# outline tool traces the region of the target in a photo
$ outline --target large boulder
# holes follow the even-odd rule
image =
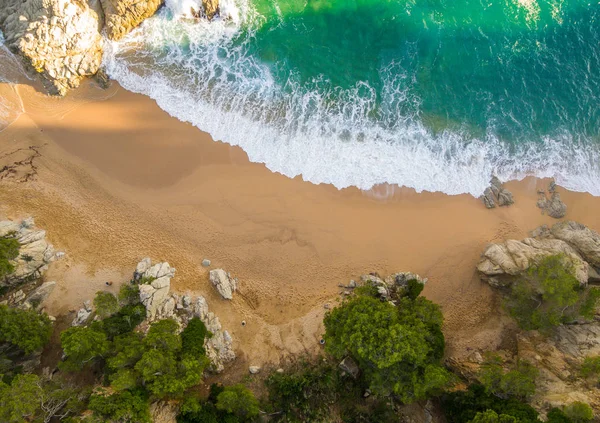
[[[20,243],[19,255],[12,263],[15,267],[14,272],[6,276],[4,280],[0,280],[0,286],[12,286],[36,279],[42,276],[47,269],[49,264],[55,259],[55,251],[52,245],[47,242],[46,237],[46,231],[36,228],[32,217],[19,222],[9,221],[0,222],[0,237],[12,236]]]
[[[576,277],[580,283],[587,284],[589,277],[589,266],[572,246],[561,240],[555,239],[543,239],[527,238],[521,241],[515,240],[508,240],[502,243],[488,245],[484,252],[477,266],[478,271],[487,278],[491,285],[501,286],[510,284],[511,280],[503,276],[517,276],[521,274],[544,258],[553,255],[562,254],[573,264]]]
[[[56,286],[56,282],[52,281],[44,283],[30,293],[25,302],[29,304],[33,309],[39,309],[52,292]]]
[[[596,232],[588,228],[584,225],[573,221],[568,221],[553,225],[550,231],[552,237],[565,241],[581,254],[588,263],[596,267],[600,267],[600,235]]]
[[[167,318],[171,316],[175,307],[175,303],[170,301],[170,280],[175,274],[175,268],[170,267],[168,263],[160,263],[147,267],[150,263],[145,259],[137,265],[134,277],[144,282],[139,286],[140,298],[140,302],[146,307],[148,319],[153,321],[157,318]],[[141,268],[145,269],[142,273],[138,273]]]
[[[28,66],[40,75],[43,83],[50,94],[63,95],[70,89],[78,87],[82,79],[97,72],[101,64],[103,48],[103,40],[100,34],[103,23],[103,12],[97,0],[83,1],[55,0],[3,0],[0,10],[0,28],[3,32],[8,47],[21,55]]]
[[[223,298],[228,300],[232,300],[233,296],[233,292],[237,291],[237,279],[231,277],[231,275],[226,272],[222,269],[216,269],[210,271],[209,278],[210,281],[219,293]]]
[[[105,25],[106,35],[112,40],[118,40],[122,38],[146,19],[154,15],[159,8],[163,4],[164,0],[100,0],[105,16]]]
[[[514,203],[514,201],[512,193],[506,189],[504,187],[501,181],[495,176],[490,180],[490,186],[485,190],[483,195],[480,197],[484,204],[488,209],[497,207],[495,205],[502,206],[508,206]]]

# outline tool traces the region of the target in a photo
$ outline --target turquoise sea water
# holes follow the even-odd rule
[[[369,0],[252,0],[224,5],[240,19],[201,23],[174,13],[174,1],[121,43],[114,44],[104,60],[110,75],[130,89],[152,96],[168,113],[210,132],[215,138],[243,147],[252,161],[263,162],[271,169],[293,177],[299,174],[312,182],[366,188],[385,182],[413,187],[418,190],[481,194],[492,173],[506,179],[529,175],[552,176],[568,188],[600,194],[600,4],[577,0],[421,0],[399,1]]]

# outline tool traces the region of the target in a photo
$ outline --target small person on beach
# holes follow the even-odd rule
[[[108,286],[112,286],[113,284],[113,282],[112,281],[108,281],[104,283]]]

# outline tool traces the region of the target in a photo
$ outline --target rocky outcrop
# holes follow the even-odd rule
[[[151,420],[154,423],[175,423],[177,420],[177,416],[179,409],[178,404],[174,402],[161,401],[150,404],[150,408]]]
[[[230,274],[221,269],[210,270],[209,279],[210,281],[219,293],[223,298],[228,300],[232,300],[233,294],[237,289],[237,278],[232,278]]]
[[[161,263],[152,265],[150,259],[146,258],[137,265],[134,275],[134,281],[141,282],[140,289],[140,299],[146,308],[148,322],[160,319],[171,318],[176,320],[183,329],[192,318],[196,317],[203,321],[212,336],[208,338],[205,343],[206,354],[211,361],[211,371],[220,372],[224,370],[224,365],[236,358],[233,348],[233,341],[229,333],[223,329],[218,317],[210,311],[206,299],[201,296],[193,297],[189,295],[179,295],[170,292],[170,280],[175,274],[175,269],[170,267],[168,263]]]
[[[600,263],[600,236],[594,231],[576,222],[569,221],[556,224],[550,229],[545,225],[533,231],[532,236],[521,241],[515,240],[508,240],[502,243],[488,245],[482,255],[477,267],[481,275],[493,286],[508,286],[512,281],[512,277],[520,275],[542,258],[553,255],[562,254],[573,266],[576,277],[581,284],[587,284],[590,279],[596,277],[598,273],[596,269]]]
[[[42,81],[50,94],[63,95],[70,89],[78,87],[83,78],[95,74],[98,70],[102,61],[103,42],[100,32],[102,25],[103,14],[97,0],[85,1],[51,0],[4,0],[0,9],[0,26],[5,36],[7,45],[24,58],[27,65],[41,76]]]
[[[106,35],[112,40],[118,40],[122,38],[146,19],[154,15],[159,8],[163,4],[164,0],[100,0],[105,16],[105,27]]]
[[[19,256],[11,262],[15,267],[14,272],[6,276],[4,280],[0,280],[0,286],[12,286],[36,279],[41,277],[47,269],[49,264],[55,259],[56,255],[53,246],[46,241],[46,231],[35,228],[33,217],[18,222],[12,221],[4,221],[0,222],[0,237],[12,236],[20,243]]]
[[[561,218],[565,216],[567,211],[567,207],[565,203],[561,200],[560,195],[556,189],[556,184],[552,181],[549,186],[548,191],[550,198],[548,198],[545,191],[538,191],[539,197],[536,206],[541,209],[542,213],[557,219]]]
[[[360,279],[362,284],[370,284],[377,288],[379,295],[384,299],[390,300],[393,302],[402,297],[407,292],[409,280],[415,280],[424,285],[428,281],[416,274],[411,272],[398,272],[390,275],[383,279],[376,273],[362,275]],[[349,286],[356,285],[351,283]]]
[[[82,326],[86,324],[89,320],[93,310],[91,301],[89,299],[83,303],[83,308],[79,309],[71,325],[74,326]]]
[[[483,195],[481,198],[486,208],[495,208],[496,205],[501,206],[508,206],[514,203],[513,196],[511,192],[504,188],[502,182],[498,178],[494,176],[490,182],[490,186],[485,190]]]
[[[57,283],[53,281],[49,281],[44,283],[37,288],[32,292],[29,295],[25,301],[25,304],[27,304],[26,308],[40,309],[45,301],[53,291]]]

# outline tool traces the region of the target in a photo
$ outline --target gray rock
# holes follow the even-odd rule
[[[51,281],[44,283],[32,292],[27,299],[26,302],[30,303],[34,308],[39,309],[44,301],[45,301],[54,289],[56,285],[56,282]]]
[[[140,280],[144,278],[153,280],[150,284],[143,284],[139,286],[140,298],[140,302],[146,307],[148,320],[152,321],[158,318],[167,318],[172,316],[176,305],[176,300],[170,297],[170,281],[175,273],[175,269],[171,267],[165,262],[151,265],[151,260],[147,258],[141,261],[137,266],[134,275],[134,279]]]
[[[235,292],[237,288],[237,280],[230,277],[231,276],[222,269],[216,269],[210,271],[209,278],[210,281],[219,293],[223,298],[228,300],[232,300],[233,296],[233,292]]]
[[[339,368],[351,376],[355,379],[357,378],[360,372],[360,370],[358,366],[354,360],[350,357],[345,357],[339,364]]]
[[[55,258],[55,252],[53,246],[46,241],[46,232],[35,228],[33,220],[34,219],[30,218],[20,222],[6,221],[0,223],[0,236],[5,236],[12,234],[20,244],[19,255],[12,263],[15,267],[15,271],[0,281],[0,286],[11,286],[16,285],[40,278],[48,268],[48,266]]]
[[[556,189],[556,184],[552,181],[548,190],[551,195],[548,199],[545,192],[539,192],[539,197],[536,206],[542,210],[542,213],[558,219],[564,217],[567,211],[567,207],[565,203],[561,200],[559,192]]]
[[[480,197],[487,209],[495,208],[496,205],[501,206],[508,206],[514,203],[514,201],[512,193],[506,189],[504,187],[501,181],[495,176],[493,176],[490,182],[490,187],[486,188],[483,195]]]
[[[583,258],[593,266],[600,267],[600,235],[596,232],[588,228],[584,225],[573,221],[569,221],[554,224],[550,231],[555,238],[560,239],[568,243],[583,256]]]
[[[87,301],[86,301],[83,308],[79,309],[71,325],[74,326],[81,326],[85,325],[88,321],[92,313],[91,306],[87,305]]]
[[[204,259],[202,262],[202,266],[205,267],[210,267],[211,265],[211,261],[207,259]]]
[[[105,31],[109,39],[114,40],[118,40],[122,38],[146,19],[154,15],[158,8],[163,4],[163,0],[100,0],[105,16]]]
[[[252,374],[258,374],[260,371],[261,370],[260,367],[256,366],[250,366],[249,368],[249,372]]]
[[[486,188],[482,197],[481,198],[486,208],[490,209],[496,207],[496,199],[490,187]]]

